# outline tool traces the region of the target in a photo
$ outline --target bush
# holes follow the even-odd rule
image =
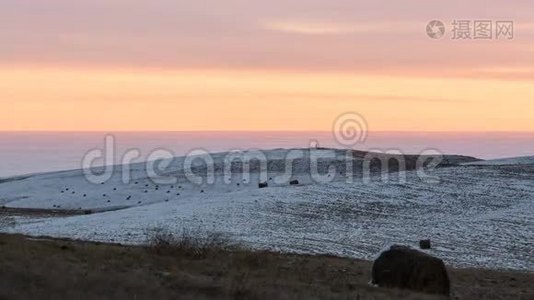
[[[148,248],[160,254],[175,255],[182,255],[193,258],[203,259],[217,254],[222,251],[227,251],[231,250],[232,246],[228,237],[222,233],[218,232],[211,232],[199,230],[183,229],[179,233],[175,233],[164,228],[158,227],[156,228],[148,229],[146,233]]]
[[[9,227],[11,227],[16,225],[16,223],[14,219],[6,215],[0,213],[0,232],[6,231],[5,230]]]

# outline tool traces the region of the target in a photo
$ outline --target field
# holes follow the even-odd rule
[[[0,235],[0,299],[99,299],[103,298],[124,299],[400,299],[441,299],[436,297],[403,291],[377,288],[369,285],[371,263],[357,259],[261,252],[256,252],[239,248],[204,252],[200,256],[183,248],[138,247],[44,238],[30,238],[18,235]],[[490,270],[449,268],[452,286],[452,299],[532,299],[534,292],[532,285],[533,273],[494,271]]]
[[[13,222],[4,228],[5,232],[137,245],[144,244],[147,229],[162,227],[177,231],[189,227],[203,233],[216,232],[224,233],[234,242],[252,249],[299,254],[319,254],[370,260],[389,244],[402,244],[416,247],[420,239],[432,239],[433,246],[429,253],[441,258],[449,265],[463,268],[467,267],[533,271],[534,212],[534,166],[523,159],[521,164],[493,165],[487,161],[482,165],[462,165],[474,159],[451,156],[443,167],[434,169],[423,177],[414,170],[398,173],[393,172],[388,180],[380,179],[381,173],[374,170],[368,183],[361,175],[362,153],[353,153],[353,182],[347,182],[345,152],[339,150],[334,158],[324,159],[318,170],[325,176],[330,165],[336,168],[330,181],[318,182],[310,179],[310,165],[304,160],[294,160],[291,179],[298,179],[300,184],[292,186],[276,179],[283,175],[285,150],[267,151],[269,188],[259,189],[260,176],[256,165],[251,164],[249,172],[243,172],[243,165],[232,166],[232,177],[225,181],[223,174],[224,154],[214,154],[214,183],[197,185],[187,180],[183,166],[183,158],[175,159],[162,175],[173,176],[177,181],[169,184],[157,184],[147,178],[145,164],[131,165],[131,180],[125,184],[122,180],[122,167],[107,182],[95,184],[88,182],[79,170],[44,174],[4,180],[0,185],[0,203]],[[202,164],[195,164],[194,169],[205,180],[205,170]]]

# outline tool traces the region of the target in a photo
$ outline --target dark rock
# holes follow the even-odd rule
[[[425,293],[445,295],[448,296],[450,292],[450,281],[443,261],[427,254],[404,246],[393,246],[388,250],[383,252],[378,259],[375,260],[372,271],[372,283],[381,287],[412,290]]]
[[[299,181],[297,180],[291,180],[290,183],[290,185],[298,185],[299,183]]]
[[[258,185],[258,186],[261,190],[261,188],[266,188],[268,187],[268,183],[266,182],[260,182]]]
[[[421,250],[422,249],[431,249],[431,241],[428,239],[424,239],[426,240],[420,240],[419,245]]]

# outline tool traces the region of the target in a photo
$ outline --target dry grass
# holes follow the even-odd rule
[[[76,241],[45,239],[37,240],[18,235],[0,235],[0,299],[401,299],[441,299],[436,297],[403,291],[374,288],[367,284],[370,278],[371,262],[324,256],[307,256],[248,251],[230,246],[225,238],[204,238],[198,241],[187,233],[175,235],[159,231],[157,235],[151,235],[153,243],[150,247],[132,247]],[[534,292],[532,285],[534,278],[533,274],[514,272],[501,272],[486,270],[464,270],[450,269],[453,299],[532,299]],[[214,243],[217,251],[191,251],[199,244],[203,249]]]
[[[158,254],[162,254],[182,256],[195,259],[204,259],[222,252],[234,249],[237,246],[231,245],[229,238],[222,233],[217,232],[205,231],[199,229],[195,230],[185,228],[177,233],[172,232],[167,229],[160,227],[146,230],[147,241],[148,249],[154,250]]]
[[[6,229],[6,228],[14,226],[16,221],[10,216],[2,214],[0,214],[0,231]]]

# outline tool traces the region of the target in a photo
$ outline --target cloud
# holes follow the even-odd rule
[[[420,24],[416,24],[405,22],[388,23],[378,22],[373,22],[349,23],[315,20],[264,20],[259,22],[260,27],[267,30],[277,31],[287,33],[314,35],[330,35],[353,34],[387,33],[411,32],[411,31],[415,32]]]
[[[343,34],[356,32],[358,28],[353,24],[340,24],[324,22],[320,22],[284,21],[261,21],[260,26],[264,29],[279,31],[288,33],[307,34]]]
[[[452,0],[438,10],[430,1],[416,1],[408,2],[379,0],[367,1],[343,0],[274,0],[269,2],[256,0],[217,0],[195,1],[191,0],[133,1],[75,0],[4,0],[0,12],[1,25],[0,32],[0,65],[44,66],[108,68],[205,69],[225,69],[311,71],[322,71],[429,76],[464,76],[520,78],[532,77],[530,72],[476,72],[472,70],[490,65],[533,67],[534,40],[533,1],[522,1],[513,5],[493,0],[478,0],[468,3],[463,0]],[[449,36],[451,28],[450,21],[464,16],[492,19],[514,20],[515,36],[513,40],[487,41],[453,41],[447,36],[437,41],[426,36],[426,24],[433,19],[445,21]],[[480,9],[482,3],[489,9],[483,15]]]

